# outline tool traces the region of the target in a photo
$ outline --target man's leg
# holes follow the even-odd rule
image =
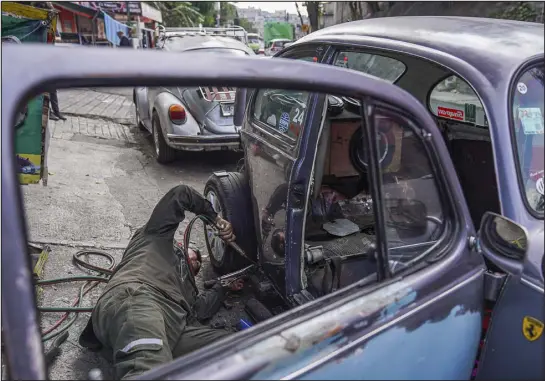
[[[67,120],[66,119],[60,112],[58,99],[57,90],[53,90],[55,91],[50,92],[50,98],[51,108],[53,112],[54,115],[58,118],[63,120]]]
[[[154,290],[144,285],[136,283],[129,283],[110,290],[99,302],[93,313],[93,328],[98,339],[106,346],[112,348],[116,379],[128,379],[139,375],[157,366],[172,361],[172,354],[168,339],[162,310],[153,294]]]
[[[174,358],[182,356],[193,351],[201,348],[213,342],[221,339],[231,334],[229,331],[222,329],[215,329],[203,326],[186,326],[177,344],[173,349],[172,354]]]

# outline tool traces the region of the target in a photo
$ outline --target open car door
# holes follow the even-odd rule
[[[376,273],[320,298],[310,298],[302,305],[142,375],[141,379],[464,379],[471,377],[481,333],[484,261],[469,244],[476,234],[447,150],[432,118],[423,105],[405,91],[380,79],[340,68],[282,59],[266,60],[242,57],[222,57],[221,65],[195,52],[193,59],[180,61],[176,55],[161,55],[161,66],[156,65],[157,55],[152,52],[84,49],[64,53],[47,47],[5,47],[2,71],[4,94],[2,120],[2,254],[2,322],[6,352],[12,379],[45,379],[46,375],[30,266],[27,254],[24,209],[15,171],[13,144],[14,134],[14,118],[20,104],[30,92],[44,89],[45,84],[58,87],[105,86],[217,85],[219,79],[227,86],[251,88],[280,88],[341,95],[360,101],[362,114],[361,143],[366,149],[369,178],[372,183],[373,208],[376,220]],[[413,260],[399,272],[388,257],[395,254],[388,237],[385,187],[381,167],[381,149],[378,126],[383,118],[393,120],[425,153],[431,172],[421,180],[431,179],[441,194],[442,228],[428,243],[404,248]],[[308,197],[311,187],[310,175],[299,189]],[[37,62],[53,62],[63,64],[42,66],[43,70],[31,70]],[[300,286],[286,292],[306,294],[300,271]],[[293,212],[304,213],[304,206],[296,203]],[[306,155],[313,155],[312,147],[305,147]]]

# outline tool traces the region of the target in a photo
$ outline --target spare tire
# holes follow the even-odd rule
[[[257,261],[257,247],[253,211],[250,188],[244,174],[236,172],[213,174],[206,183],[204,191],[205,198],[210,201],[218,214],[232,224],[236,238],[236,242],[252,260]],[[206,246],[210,255],[210,261],[217,273],[224,274],[239,270],[251,263],[215,235],[213,230],[207,227],[205,233]]]

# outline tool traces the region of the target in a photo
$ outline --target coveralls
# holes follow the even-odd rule
[[[158,203],[146,225],[135,232],[124,253],[122,260],[115,270],[96,306],[88,323],[80,338],[80,345],[97,350],[103,346],[112,351],[116,377],[120,379],[131,378],[182,355],[204,346],[229,334],[226,330],[205,327],[198,321],[210,318],[217,312],[225,297],[225,291],[219,282],[213,288],[199,294],[185,259],[181,262],[174,249],[174,235],[180,222],[184,220],[186,210],[196,214],[203,214],[215,221],[217,215],[210,203],[191,187],[180,185],[170,190]]]

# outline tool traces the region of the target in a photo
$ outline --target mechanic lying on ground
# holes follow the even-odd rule
[[[172,189],[159,201],[146,225],[136,231],[125,250],[122,260],[114,272],[97,304],[87,325],[80,338],[80,345],[95,350],[103,348],[112,351],[116,377],[120,379],[132,378],[155,367],[208,344],[229,334],[227,330],[205,327],[198,322],[210,318],[217,312],[225,297],[225,290],[219,282],[210,290],[199,294],[194,282],[194,277],[200,269],[200,253],[191,247],[187,249],[187,261],[178,257],[177,252],[184,253],[183,248],[177,248],[174,243],[174,235],[180,222],[185,219],[185,210],[210,217],[220,228],[219,236],[228,243],[235,239],[230,223],[220,218],[209,202],[191,187],[181,185]],[[232,290],[241,290],[243,281],[233,283]]]

